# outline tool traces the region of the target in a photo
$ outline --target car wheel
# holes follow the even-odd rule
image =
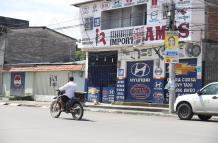
[[[179,105],[178,108],[178,117],[182,120],[190,120],[193,116],[193,114],[192,109],[190,105],[186,103],[183,103]]]
[[[213,116],[207,115],[198,115],[199,119],[201,119],[203,121],[207,121]]]

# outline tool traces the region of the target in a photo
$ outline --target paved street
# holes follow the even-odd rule
[[[147,116],[106,113],[90,112],[85,112],[84,119],[85,120],[79,121],[72,120],[70,115],[64,114],[58,119],[51,118],[48,109],[39,108],[23,107],[6,106],[0,105],[0,143],[59,143],[68,142],[89,143],[87,142],[96,143],[136,143],[134,142],[143,143],[194,143],[217,143],[218,139],[218,122],[217,118],[209,122],[203,122],[198,120],[197,118],[191,121],[181,121],[174,117]]]

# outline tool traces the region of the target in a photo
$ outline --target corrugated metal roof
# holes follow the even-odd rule
[[[9,67],[1,69],[0,70],[2,72],[38,72],[53,71],[84,71],[84,66],[86,65],[50,65],[52,66],[48,65],[36,65],[38,66],[22,67]]]

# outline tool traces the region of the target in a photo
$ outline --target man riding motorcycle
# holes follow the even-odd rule
[[[61,111],[64,111],[66,108],[66,103],[71,99],[75,97],[75,92],[77,88],[77,85],[74,81],[74,77],[72,76],[69,77],[69,82],[64,85],[58,89],[63,92],[64,90],[63,96],[61,96]]]

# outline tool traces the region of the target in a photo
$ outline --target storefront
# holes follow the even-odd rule
[[[3,96],[7,97],[14,96],[31,96],[37,101],[50,101],[57,94],[56,90],[61,86],[68,82],[69,75],[70,76],[74,76],[75,81],[77,84],[77,91],[79,91],[83,92],[84,90],[84,85],[85,81],[84,74],[84,65],[36,65],[34,66],[16,67],[4,68],[4,69],[0,71],[3,72]]]
[[[86,81],[87,101],[111,102],[115,101],[124,102],[131,102],[168,103],[169,94],[165,87],[168,81],[169,72],[168,65],[163,59],[165,48],[164,41],[166,36],[167,24],[168,2],[161,0],[157,1],[137,0],[114,0],[110,1],[94,1],[75,4],[80,8],[81,16],[81,20],[84,21],[84,27],[81,28],[82,38],[78,47],[87,52]],[[196,11],[192,11],[191,7],[200,3],[190,0],[175,0],[177,10],[175,17],[175,29],[178,33],[179,41],[178,59],[176,67],[176,92],[177,96],[181,94],[193,93],[201,88],[202,76],[202,38],[204,33],[196,30],[192,23],[204,23],[204,19],[201,18]],[[114,53],[112,57],[108,56]],[[194,19],[192,15],[196,16]]]

